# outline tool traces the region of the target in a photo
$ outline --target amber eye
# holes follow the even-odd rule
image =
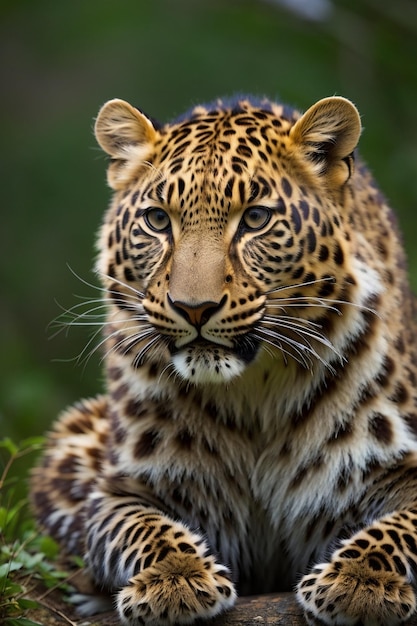
[[[152,208],[147,210],[144,214],[144,218],[147,225],[151,230],[158,232],[162,232],[167,230],[170,226],[170,219],[167,213],[163,209],[157,208]]]
[[[267,207],[255,206],[247,209],[244,213],[242,219],[242,223],[247,229],[252,230],[259,230],[265,226],[266,226],[270,219],[271,215],[271,211]]]

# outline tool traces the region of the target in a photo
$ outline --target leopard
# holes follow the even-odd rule
[[[238,596],[292,591],[309,625],[397,625],[416,614],[417,522],[417,352],[415,307],[398,220],[357,150],[363,124],[356,105],[342,96],[323,97],[304,112],[268,98],[240,95],[199,105],[163,125],[122,99],[111,99],[102,106],[95,121],[95,137],[108,159],[107,180],[113,196],[98,235],[96,270],[101,285],[99,301],[92,300],[90,317],[98,324],[104,371],[104,392],[67,408],[51,428],[41,458],[31,474],[31,502],[40,527],[57,541],[63,554],[81,556],[94,587],[111,599],[121,622],[127,626],[188,624],[217,617],[233,607]]]

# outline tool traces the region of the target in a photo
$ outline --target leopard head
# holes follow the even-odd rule
[[[349,260],[349,237],[344,225],[353,168],[353,152],[361,132],[360,116],[352,103],[338,96],[319,101],[303,115],[278,104],[247,99],[198,107],[175,122],[161,127],[133,106],[119,99],[108,101],[99,112],[95,127],[97,141],[111,159],[108,169],[108,181],[115,194],[101,231],[97,268],[107,292],[109,307],[107,330],[109,349],[128,359],[133,368],[153,366],[197,385],[227,382],[253,367],[309,369],[334,357],[336,305],[328,303],[352,299],[356,281]]]

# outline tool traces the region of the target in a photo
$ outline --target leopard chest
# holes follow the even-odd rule
[[[239,428],[232,419],[218,419],[218,411],[208,404],[200,413],[196,413],[195,404],[176,402],[182,409],[173,411],[167,403],[148,399],[144,401],[124,400],[124,416],[112,414],[112,460],[116,471],[136,478],[138,492],[152,490],[166,512],[185,521],[191,528],[203,530],[211,546],[233,570],[243,592],[248,593],[292,586],[296,573],[305,569],[310,560],[321,552],[348,517],[348,494],[342,497],[335,489],[342,459],[329,463],[321,457],[320,444],[302,435],[295,439],[293,429],[282,424],[281,428],[265,432],[259,425],[250,430]]]

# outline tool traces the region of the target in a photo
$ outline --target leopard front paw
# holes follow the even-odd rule
[[[334,561],[316,566],[311,573],[303,577],[297,588],[297,597],[304,609],[307,622],[311,626],[325,625],[356,626],[395,626],[401,624],[412,615],[416,608],[416,599],[413,589],[404,577],[395,571],[374,570],[367,561],[352,559],[335,559]]]
[[[150,626],[166,626],[174,624],[190,624],[198,618],[208,618],[216,615],[233,606],[236,598],[236,593],[227,568],[216,563],[212,555],[204,558],[196,554],[181,554],[171,553],[162,561],[146,568],[130,580],[128,585],[121,589],[117,596],[117,606],[121,621],[129,626],[145,625]]]

